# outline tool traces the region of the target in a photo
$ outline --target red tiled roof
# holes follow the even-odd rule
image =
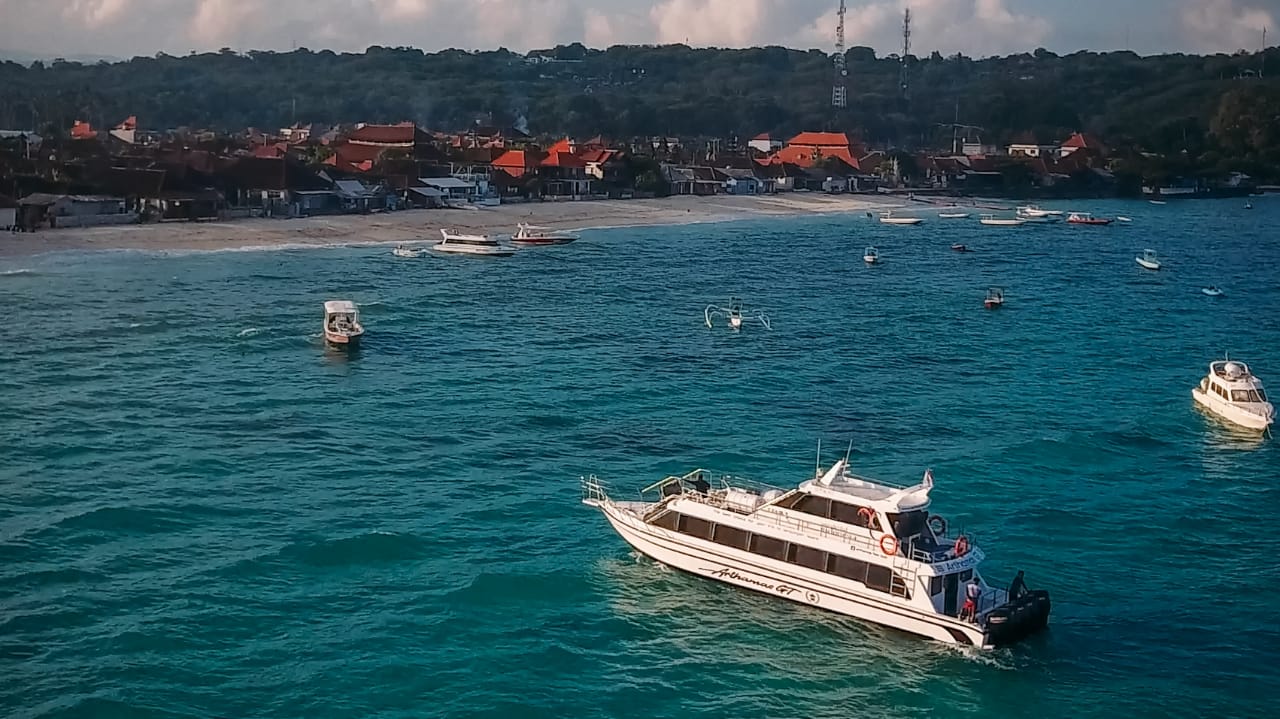
[[[848,146],[826,146],[818,148],[789,145],[776,152],[773,156],[773,161],[793,164],[807,168],[814,166],[829,158],[834,158],[838,159],[855,170],[860,169],[859,161],[852,155]]]
[[[520,177],[536,167],[539,159],[534,152],[522,150],[509,150],[493,160],[491,166],[502,170],[513,177]]]
[[[1088,134],[1076,132],[1072,134],[1070,138],[1060,146],[1063,148],[1086,149],[1091,149],[1100,150],[1103,146],[1097,139]]]
[[[97,137],[97,132],[92,129],[91,125],[87,122],[76,120],[70,132],[72,139],[92,139]]]
[[[585,168],[586,164],[584,160],[569,152],[559,151],[549,152],[539,165],[546,167],[568,167]]]
[[[851,143],[846,133],[824,132],[802,132],[788,141],[788,145],[800,145],[821,147],[838,146],[848,147]],[[766,137],[756,139],[767,139]]]
[[[590,163],[601,164],[607,162],[619,154],[619,151],[611,149],[593,149],[580,153],[579,156],[585,163]]]
[[[413,123],[401,123],[396,125],[366,125],[356,130],[348,135],[348,141],[360,143],[389,144],[413,144],[417,137],[417,129]]]
[[[136,130],[137,124],[137,116],[131,115],[118,125],[115,129],[120,130]]]
[[[344,143],[335,147],[335,155],[343,161],[354,165],[358,165],[365,162],[376,162],[389,148],[371,145]]]
[[[555,143],[545,151],[552,154],[559,153],[570,153],[574,152],[574,142],[568,138],[564,138]]]
[[[768,133],[762,133],[751,139],[754,140],[763,140],[768,141],[772,139]]]

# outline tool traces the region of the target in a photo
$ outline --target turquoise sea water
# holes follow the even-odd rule
[[[11,717],[552,717],[1147,716],[1269,716],[1280,665],[1276,442],[1237,433],[1194,410],[1189,392],[1212,360],[1228,350],[1280,389],[1280,199],[1264,198],[1247,214],[1238,200],[1187,204],[1091,203],[1095,213],[1132,215],[1132,226],[981,228],[973,221],[887,228],[858,215],[587,232],[576,245],[526,251],[509,260],[393,259],[388,247],[192,254],[70,253],[6,260],[0,275],[10,336],[0,352],[0,715]],[[909,484],[933,467],[935,508],[981,539],[996,580],[1025,568],[1030,584],[1055,594],[1050,632],[1011,650],[964,653],[803,606],[678,574],[636,557],[579,498],[577,476],[593,472],[627,490],[702,465],[785,485],[808,477],[819,437],[831,462],[851,439],[857,472]],[[370,334],[355,355],[326,351],[317,336],[323,299],[359,301]],[[701,311],[735,293],[771,316],[774,331],[705,329]],[[995,313],[980,307],[988,284],[1004,285],[1009,304]],[[1133,260],[1147,246],[1162,253],[1166,271],[1146,273]],[[868,269],[860,259],[864,245],[878,245],[885,264]],[[1218,301],[1199,293],[1212,282],[1229,293]]]

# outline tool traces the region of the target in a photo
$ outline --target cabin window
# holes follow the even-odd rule
[[[747,549],[749,536],[749,532],[730,526],[721,524],[715,526],[714,530],[713,541],[722,545],[738,549]]]
[[[833,558],[831,573],[844,578],[856,581],[861,583],[865,583],[867,571],[867,563],[861,560],[835,555]]]
[[[958,578],[960,582],[966,582],[972,578],[973,574],[973,569],[968,569],[958,574]]]
[[[754,553],[762,556],[780,561],[787,561],[787,542],[785,541],[757,534],[751,536],[750,551]]]
[[[1259,398],[1259,401],[1264,402],[1268,401],[1265,391],[1261,388],[1258,388],[1255,390]]]
[[[899,514],[888,513],[888,518],[897,539],[904,539],[924,533],[928,515],[923,509]]]
[[[670,531],[677,531],[678,523],[681,516],[678,512],[666,512],[651,522],[652,525]]]
[[[830,517],[830,501],[829,499],[812,495],[804,495],[801,499],[793,508],[799,511],[808,514],[825,518]]]
[[[944,586],[943,577],[939,576],[934,576],[930,578],[929,590],[931,595],[936,596],[943,592]]]
[[[789,561],[800,566],[820,571],[826,571],[827,557],[827,553],[823,551],[792,544],[789,554]]]
[[[886,566],[875,564],[868,564],[867,569],[866,584],[869,588],[884,592],[889,592],[893,574],[892,570]]]
[[[712,523],[708,521],[686,515],[681,515],[678,526],[678,531],[684,534],[702,539],[707,539],[711,538]]]
[[[1232,390],[1231,395],[1232,402],[1257,402],[1264,401],[1260,397],[1258,392],[1254,390]]]

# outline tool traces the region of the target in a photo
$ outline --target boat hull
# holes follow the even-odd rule
[[[1274,419],[1248,412],[1219,400],[1216,395],[1203,391],[1198,387],[1192,389],[1192,395],[1195,401],[1208,411],[1228,422],[1251,430],[1262,431],[1267,429],[1274,423]]]
[[[731,556],[726,552],[712,553],[683,540],[681,536],[644,523],[640,517],[604,502],[600,507],[613,528],[632,548],[655,561],[682,571],[742,588],[816,607],[952,645],[990,647],[1020,638],[1034,629],[1020,623],[1017,633],[1009,630],[993,640],[981,626],[942,615],[928,615],[906,606],[888,606],[871,594],[861,595],[851,589],[832,587],[828,575],[741,552],[750,559]],[[1047,611],[1037,628],[1044,628],[1048,618]]]
[[[902,225],[906,226],[913,225],[920,225],[924,220],[917,218],[912,219],[900,218],[881,218],[879,223],[890,225]]]
[[[335,332],[325,329],[325,338],[327,342],[333,345],[343,347],[350,347],[358,345],[363,332],[352,334]]]
[[[463,256],[482,257],[510,257],[516,252],[512,249],[497,248],[499,249],[476,248],[460,245],[433,245],[430,250],[440,253]]]
[[[1153,262],[1140,258],[1136,258],[1136,262],[1142,267],[1149,270],[1156,271],[1160,270],[1161,266],[1159,262]]]

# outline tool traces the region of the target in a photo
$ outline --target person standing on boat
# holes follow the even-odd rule
[[[1017,599],[1027,592],[1024,577],[1024,572],[1019,570],[1010,585],[1008,592],[1008,596],[1010,601]]]
[[[966,586],[965,592],[966,598],[961,610],[960,619],[976,622],[981,594],[981,587],[975,575]]]

